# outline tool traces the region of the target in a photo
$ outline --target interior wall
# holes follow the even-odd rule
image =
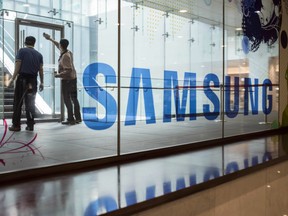
[[[279,83],[280,87],[279,102],[279,117],[280,125],[284,126],[288,126],[288,120],[287,116],[288,116],[286,113],[288,109],[286,107],[288,106],[288,88],[286,74],[288,70],[288,46],[287,42],[288,28],[288,2],[283,0],[282,3],[282,23],[280,35],[280,45],[279,43],[280,50],[280,54]],[[285,110],[286,109],[286,112],[284,112]]]

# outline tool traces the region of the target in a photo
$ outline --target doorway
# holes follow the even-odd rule
[[[62,121],[64,118],[64,111],[63,102],[61,94],[61,84],[60,80],[54,77],[54,73],[58,68],[58,57],[60,56],[60,52],[51,42],[47,40],[43,37],[43,33],[47,33],[57,40],[64,37],[64,26],[60,25],[36,21],[17,18],[15,22],[15,53],[21,48],[25,46],[24,41],[27,36],[33,36],[36,38],[35,49],[39,51],[43,55],[44,83],[44,89],[42,92],[38,92],[36,97],[37,121],[43,121],[47,120],[58,121]]]

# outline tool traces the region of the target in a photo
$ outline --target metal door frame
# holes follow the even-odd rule
[[[58,31],[60,32],[60,38],[64,38],[64,25],[51,24],[51,23],[35,21],[36,20],[29,20],[20,18],[16,18],[15,21],[15,56],[20,47],[18,46],[20,45],[19,40],[20,25],[35,27],[44,28],[51,30]],[[63,121],[65,116],[64,109],[64,104],[62,96],[62,85],[60,84],[61,99],[60,106],[60,121]],[[55,50],[52,53],[53,64],[55,64]],[[53,46],[54,48],[52,49],[55,49],[55,47]],[[55,102],[55,98],[54,96],[54,100]]]

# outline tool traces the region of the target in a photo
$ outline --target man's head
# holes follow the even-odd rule
[[[66,39],[61,39],[60,42],[61,47],[65,50],[66,50],[69,44],[69,41]]]
[[[35,37],[31,36],[27,36],[25,39],[25,45],[30,46],[34,46],[36,41]]]

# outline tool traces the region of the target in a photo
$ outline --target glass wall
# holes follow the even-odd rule
[[[278,126],[278,93],[279,89],[278,32],[281,22],[277,3],[266,0],[262,1],[265,11],[255,3],[248,4],[244,1],[213,1],[209,0],[197,1],[180,1],[168,0],[146,1],[122,0],[119,6],[117,0],[92,0],[78,1],[74,0],[50,1],[30,0],[16,1],[3,1],[2,20],[2,58],[6,58],[4,66],[8,69],[10,77],[13,72],[15,46],[14,41],[14,25],[16,18],[38,21],[60,25],[64,30],[64,36],[71,41],[69,47],[74,53],[74,62],[78,77],[78,96],[82,111],[83,122],[72,134],[78,138],[71,143],[99,150],[97,154],[83,154],[82,160],[100,157],[168,147],[256,132],[270,129]],[[55,55],[55,68],[59,51],[52,51],[51,46],[46,54]],[[42,31],[38,31],[36,37],[41,38]],[[56,40],[60,40],[61,34],[55,34]],[[49,47],[44,41],[40,46]],[[60,100],[59,91],[55,100]]]
[[[121,95],[121,100],[124,104],[121,108],[124,124],[122,131],[121,149],[123,153],[140,150],[170,146],[218,138],[222,137],[222,123],[220,114],[221,100],[220,84],[223,78],[223,49],[222,45],[223,31],[221,20],[217,20],[213,17],[201,17],[197,14],[191,14],[195,11],[188,1],[186,5],[173,1],[157,1],[157,3],[144,2],[144,4],[122,1],[122,16],[123,22],[121,48],[121,68],[123,91]],[[137,138],[130,140],[132,133],[138,133]],[[204,3],[198,7],[206,6]],[[221,7],[221,4],[216,7]]]
[[[279,13],[280,7],[280,2],[262,1],[263,6],[259,7],[256,3],[250,4],[246,4],[244,0],[240,2],[225,2],[225,35],[226,39],[225,46],[226,56],[225,60],[224,101],[225,118],[224,131],[224,136],[231,136],[265,130],[277,126],[278,120],[279,67],[278,54],[279,56],[278,33],[280,29],[281,17]],[[236,130],[237,125],[241,125],[240,129]]]

